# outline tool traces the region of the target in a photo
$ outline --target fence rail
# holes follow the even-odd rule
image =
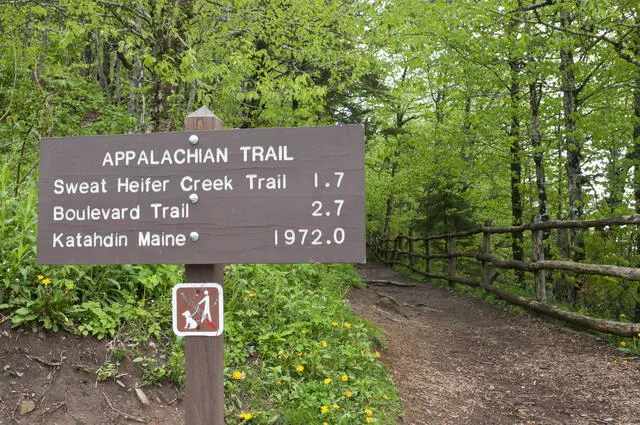
[[[391,266],[398,265],[428,278],[445,280],[451,283],[459,283],[475,287],[480,287],[507,301],[558,319],[599,331],[626,337],[638,336],[640,332],[640,323],[624,323],[591,317],[564,310],[549,304],[547,298],[545,270],[562,270],[578,273],[613,277],[636,281],[640,281],[640,269],[613,265],[589,264],[568,261],[546,260],[543,247],[544,232],[552,229],[603,228],[610,226],[640,225],[640,214],[609,218],[579,221],[573,220],[562,221],[558,220],[542,222],[536,219],[531,223],[520,226],[496,228],[487,223],[481,227],[473,230],[421,237],[400,234],[393,238],[387,238],[375,232],[369,232],[368,241],[371,254],[377,260]],[[531,232],[531,261],[503,260],[491,254],[491,235]],[[509,269],[532,272],[535,280],[535,300],[513,294],[493,285],[497,274],[490,274],[490,265],[500,269]],[[457,258],[465,258],[479,261],[481,265],[480,281],[457,275]],[[459,252],[457,248],[459,240],[482,234],[482,241],[478,251]],[[447,274],[434,273],[433,260],[447,260]],[[438,241],[444,242],[443,252],[435,252],[435,246]],[[424,268],[418,268],[417,259],[424,260]],[[417,251],[418,244],[422,246],[422,251]]]

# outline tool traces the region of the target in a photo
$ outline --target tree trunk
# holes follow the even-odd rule
[[[622,205],[623,196],[625,189],[625,179],[620,162],[621,154],[621,149],[615,137],[610,143],[607,149],[608,151],[608,161],[606,165],[607,185],[607,190],[608,192],[605,199],[611,216],[620,213],[616,210]]]
[[[541,222],[545,222],[550,219],[549,212],[549,204],[548,200],[546,176],[544,164],[544,149],[542,146],[542,141],[540,129],[540,117],[539,112],[542,96],[542,84],[539,79],[529,83],[529,93],[530,115],[531,126],[530,135],[533,152],[533,156],[535,167],[535,173],[538,207],[538,213]],[[547,229],[542,232],[542,241],[543,257],[547,259],[552,259],[550,247],[546,242],[551,235],[551,231]],[[548,281],[551,277],[551,271],[545,271],[545,280]]]
[[[582,149],[583,143],[576,130],[576,118],[578,110],[578,99],[579,91],[576,82],[573,51],[572,47],[562,47],[560,53],[560,64],[563,99],[563,107],[566,157],[566,169],[567,173],[569,202],[569,220],[580,220],[583,216],[583,178],[581,166],[583,158]],[[574,261],[581,261],[585,258],[584,253],[583,230],[573,228],[570,232],[570,244],[571,256]],[[578,279],[571,283],[571,301],[575,304],[577,297],[582,285]],[[561,24],[563,28],[568,28],[572,19],[568,12],[563,12],[561,18]]]
[[[134,58],[131,67],[131,74],[129,95],[128,108],[128,114],[138,117],[140,127],[144,126],[145,122],[145,103],[144,94],[141,89],[142,88],[143,72],[143,66],[139,58]]]
[[[538,209],[541,221],[549,221],[549,210],[548,197],[546,189],[546,177],[544,165],[544,150],[542,146],[540,128],[540,120],[539,109],[542,97],[542,86],[541,81],[537,80],[529,84],[531,131],[531,142],[534,153],[533,155],[535,167]],[[545,238],[548,237],[548,233]]]
[[[176,72],[179,67],[179,61],[186,48],[185,42],[188,38],[185,26],[192,15],[192,0],[177,0],[172,3],[166,4],[160,8],[151,9],[152,16],[154,41],[153,54],[157,63],[171,61],[170,67]],[[150,102],[150,120],[147,131],[157,132],[172,131],[176,126],[171,113],[171,97],[177,93],[180,87],[178,78],[158,74],[157,68],[153,68],[152,83],[152,90]]]
[[[633,145],[633,150],[637,155],[634,161],[633,188],[634,192],[635,208],[636,213],[640,213],[640,67],[636,67],[635,83],[633,91]],[[636,25],[634,41],[632,50],[636,58],[640,57],[640,15],[636,14],[635,24]],[[634,315],[633,319],[640,322],[640,285],[637,290],[638,294],[634,311]],[[640,250],[640,234],[635,239],[635,249],[636,255]]]
[[[392,190],[388,196],[386,202],[386,207],[383,228],[383,233],[384,237],[390,237],[390,232],[391,218],[393,214],[394,194]],[[395,162],[392,164],[390,178],[392,183],[396,172],[396,166]]]
[[[510,142],[510,174],[512,224],[517,227],[523,223],[523,202],[521,190],[522,174],[520,135],[520,120],[518,112],[521,98],[521,86],[518,81],[519,75],[522,65],[521,61],[517,59],[513,59],[509,62],[511,73],[511,82],[509,86],[509,91],[511,107],[511,120],[508,134]],[[522,232],[517,232],[512,234],[512,251],[513,259],[517,261],[524,261],[524,238]],[[516,270],[516,280],[520,285],[524,285],[524,271]]]
[[[633,132],[633,163],[634,167],[633,178],[633,184],[635,207],[636,214],[640,214],[640,75],[635,77],[635,84],[633,92],[634,111]],[[640,50],[640,46],[638,46],[638,50]],[[637,72],[640,74],[640,70]]]

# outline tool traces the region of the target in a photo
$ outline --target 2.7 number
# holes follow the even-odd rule
[[[313,201],[312,206],[314,209],[311,215],[315,217],[325,216],[329,216],[332,214],[330,210],[323,211],[323,203],[320,201]],[[340,216],[342,208],[344,204],[344,199],[337,199],[332,202],[337,205],[335,212],[335,216]]]

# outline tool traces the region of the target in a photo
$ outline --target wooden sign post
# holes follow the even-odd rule
[[[186,283],[218,283],[221,294],[224,281],[224,263],[348,263],[365,261],[364,184],[364,129],[361,125],[223,130],[223,122],[204,107],[186,117],[184,132],[41,139],[37,257],[39,264],[185,264]],[[224,425],[224,348],[222,335],[185,336],[185,423],[189,425]],[[194,326],[187,318],[192,314],[204,321],[206,316],[182,305],[183,327]],[[205,297],[200,293],[186,298],[197,303]],[[211,321],[211,329],[219,325]]]
[[[223,335],[213,337],[185,336],[185,398],[184,402],[185,418],[185,425],[224,425],[224,340]],[[215,282],[224,285],[224,264],[207,264],[201,265],[191,264],[185,266],[186,282]],[[186,117],[185,124],[185,130],[221,130],[224,123],[207,108],[204,107]]]

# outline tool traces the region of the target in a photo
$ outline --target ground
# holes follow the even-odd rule
[[[6,320],[0,327],[0,425],[18,424],[23,425],[39,424],[56,425],[93,425],[146,423],[150,425],[175,425],[183,423],[178,391],[170,386],[139,386],[142,381],[136,368],[130,363],[124,364],[122,369],[113,379],[97,382],[97,372],[107,359],[107,343],[86,337],[80,337],[64,331],[54,333],[42,331],[34,332],[28,328],[11,329]],[[136,391],[136,387],[143,397],[147,396],[149,404],[145,407]],[[151,354],[154,348],[151,344],[146,348]]]
[[[365,289],[353,289],[349,296],[354,311],[383,330],[388,345],[382,356],[399,388],[405,410],[404,424],[414,425],[481,424],[518,424],[522,425],[597,424],[640,425],[640,359],[625,357],[610,343],[592,334],[569,329],[557,323],[464,295],[458,295],[427,283],[414,282],[392,270],[367,263],[358,270],[367,280],[393,280],[415,286],[395,286],[371,284]],[[23,328],[11,329],[7,320],[0,317],[0,361],[0,425],[21,424],[79,425],[126,424],[173,425],[184,424],[180,392],[171,386],[140,386],[141,379],[132,364],[125,364],[121,374],[114,379],[96,382],[96,373],[107,357],[106,343],[61,332],[56,334]],[[150,400],[145,407],[136,389]],[[147,349],[152,355],[155,348],[151,344]]]
[[[382,356],[399,388],[406,414],[403,423],[412,425],[479,424],[520,424],[524,425],[597,424],[640,425],[640,359],[626,357],[610,343],[590,333],[572,330],[545,319],[491,304],[469,296],[456,294],[428,283],[414,282],[391,269],[368,264],[358,268],[365,279],[405,282],[416,286],[369,285],[366,289],[350,291],[350,300],[354,311],[382,329],[389,347]]]

